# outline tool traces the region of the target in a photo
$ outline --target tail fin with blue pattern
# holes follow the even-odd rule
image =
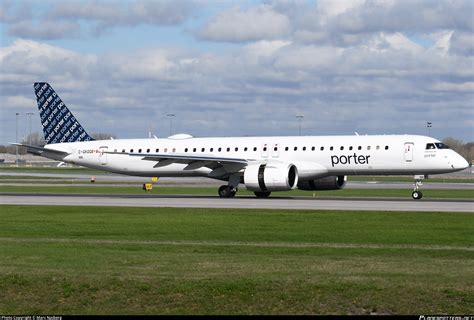
[[[94,140],[85,130],[64,104],[60,98],[49,84],[44,82],[34,83],[34,87],[45,140],[47,144],[82,141],[89,141]]]

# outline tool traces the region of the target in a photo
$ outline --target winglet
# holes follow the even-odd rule
[[[67,142],[86,141],[94,140],[85,130],[64,104],[60,98],[49,84],[44,82],[36,82],[34,86],[37,102],[43,128],[44,137],[47,144]]]

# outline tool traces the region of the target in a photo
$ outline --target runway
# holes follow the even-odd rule
[[[33,205],[96,206],[141,207],[218,208],[240,208],[261,209],[340,210],[371,211],[408,211],[431,212],[463,212],[474,213],[474,201],[435,200],[389,199],[363,198],[353,199],[349,198],[337,199],[302,197],[276,197],[265,199],[250,197],[222,198],[206,196],[153,196],[92,195],[67,195],[37,194],[33,195],[17,194],[0,194],[0,205]]]

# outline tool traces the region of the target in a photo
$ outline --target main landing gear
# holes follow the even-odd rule
[[[238,186],[240,182],[240,175],[236,174],[235,175],[231,175],[229,178],[229,184],[227,185],[223,185],[219,187],[218,192],[219,196],[223,198],[229,198],[234,197],[238,190]]]
[[[270,196],[271,192],[269,191],[255,191],[254,193],[257,198],[268,198]]]
[[[238,189],[229,185],[223,185],[219,187],[218,192],[219,196],[225,198],[229,198],[234,197]]]
[[[413,199],[417,200],[421,199],[423,195],[421,191],[419,190],[422,185],[423,185],[422,180],[426,177],[423,175],[415,175],[415,180],[414,189],[412,193],[412,195]]]

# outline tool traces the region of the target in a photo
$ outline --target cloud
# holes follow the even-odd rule
[[[441,138],[450,135],[469,140],[474,140],[472,127],[460,125],[460,119],[473,119],[474,84],[472,23],[466,20],[466,12],[473,6],[467,2],[381,1],[320,1],[314,2],[274,2],[224,9],[198,26],[193,41],[181,40],[179,48],[162,45],[143,44],[143,48],[108,47],[106,53],[86,54],[67,49],[67,42],[53,45],[38,41],[20,39],[0,49],[0,104],[5,114],[14,114],[15,108],[31,102],[33,81],[49,81],[90,132],[104,131],[118,133],[120,137],[145,137],[150,125],[162,136],[168,133],[167,113],[174,112],[173,128],[198,136],[231,135],[285,135],[298,133],[296,114],[304,114],[303,134],[397,133],[425,133],[426,120],[433,121],[433,134]],[[57,2],[44,15],[65,24],[91,22],[99,33],[119,26],[136,28],[139,24],[160,25],[167,23],[181,23],[190,16],[188,9],[168,8],[153,2],[121,3],[114,9],[109,2],[86,2],[86,9],[73,7],[79,2]],[[53,32],[45,20],[37,19],[33,25],[44,28],[34,36],[46,39],[71,35],[47,35]],[[15,11],[8,26],[20,25],[30,14]],[[8,130],[8,122],[0,125]],[[220,43],[207,46],[212,40]],[[78,42],[87,40],[79,35]],[[187,6],[179,1],[176,6]]]
[[[92,55],[84,55],[58,47],[30,40],[18,39],[12,45],[0,49],[0,63],[2,66],[2,76],[6,74],[22,76],[33,75],[43,77],[58,77],[68,72],[72,73],[76,76],[84,76],[87,69],[90,64],[95,64],[96,58]]]
[[[71,38],[79,36],[80,32],[80,25],[76,23],[72,23],[59,21],[60,22],[43,21],[36,25],[31,22],[27,21],[20,21],[22,22],[15,23],[11,25],[8,31],[9,34],[23,38],[29,38],[45,40],[51,40],[65,38]]]
[[[13,4],[7,1],[0,7],[0,21],[7,24],[7,31],[10,35],[24,38],[46,40],[73,38],[87,34],[94,36],[100,36],[106,31],[117,27],[146,25],[161,26],[179,25],[188,19],[196,7],[193,1],[173,1],[169,0],[159,1],[139,0],[131,2],[105,1],[53,1],[47,6],[42,8],[37,3],[22,1]]]
[[[287,35],[290,30],[290,22],[287,16],[274,11],[270,5],[260,5],[243,11],[238,6],[219,14],[206,24],[198,33],[199,37],[206,40],[236,42],[260,40],[267,39],[265,40],[279,39]]]
[[[467,56],[474,56],[474,34],[471,32],[454,31],[450,38],[449,49],[450,53]]]
[[[62,2],[53,8],[50,14],[51,18],[69,20],[75,21],[80,20],[88,20],[96,23],[96,30],[101,31],[118,26],[136,26],[142,24],[146,24],[159,26],[164,25],[172,25],[179,24],[186,20],[194,7],[194,3],[189,1],[151,1],[143,0],[124,4],[115,2],[75,1]]]

